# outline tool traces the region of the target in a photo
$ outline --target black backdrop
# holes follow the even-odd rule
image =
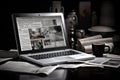
[[[21,13],[28,12],[49,12],[49,7],[50,7],[52,3],[51,1],[53,0],[19,0],[9,1],[5,0],[1,2],[0,11],[0,20],[1,18],[0,27],[0,49],[3,49],[7,50],[12,48],[16,48],[15,44],[15,40],[14,35],[12,22],[11,15],[13,13],[18,13],[23,12]],[[62,2],[63,7],[64,5],[65,11],[65,18],[67,14],[73,9],[75,9],[77,12],[78,8],[79,1],[91,1],[92,5],[92,10],[96,10],[97,11],[97,15],[99,16],[100,6],[101,2],[105,0],[61,0]],[[120,0],[114,0],[113,3],[115,6],[115,14],[116,24],[114,28],[117,30],[118,30],[119,22],[120,24],[119,20],[119,16],[120,16],[118,12],[120,11],[118,11],[119,9],[119,3],[118,1]]]

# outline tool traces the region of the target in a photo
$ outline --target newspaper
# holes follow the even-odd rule
[[[78,50],[79,50],[83,51],[87,53],[91,53],[92,51],[92,43],[101,42],[106,43],[104,44],[110,46],[110,51],[108,52],[112,52],[113,46],[114,48],[113,42],[113,38],[111,37],[106,38],[102,38],[102,36],[100,35],[94,35],[96,36],[91,36],[86,38],[80,39],[78,39]],[[109,48],[105,48],[105,51],[109,51],[107,49]]]
[[[120,56],[118,55],[111,54],[110,54],[103,55],[106,57],[98,57],[92,60],[87,61],[86,63],[96,64],[100,64],[104,66],[105,67],[119,68],[120,66]],[[112,56],[113,56],[113,57],[112,58]]]
[[[86,46],[84,45],[89,45],[94,42],[94,43],[97,42],[101,42],[108,43],[113,42],[113,40],[110,36],[110,38],[106,38],[96,39],[83,41],[80,40],[81,45]]]

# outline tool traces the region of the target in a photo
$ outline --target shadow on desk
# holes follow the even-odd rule
[[[44,77],[42,77],[34,75],[30,76],[32,75],[20,75],[20,79],[18,80],[66,80],[67,71],[62,69],[58,70],[56,70],[48,76]]]
[[[54,71],[54,72],[47,76],[43,77],[39,75],[25,74],[18,73],[10,72],[5,72],[1,71],[3,72],[0,71],[0,80],[66,80],[67,74],[67,70],[62,69],[58,69]]]
[[[68,70],[68,73],[67,80],[120,80],[120,68],[96,68],[98,67],[94,68],[96,67],[92,68],[93,67],[89,68],[80,68],[72,70]]]

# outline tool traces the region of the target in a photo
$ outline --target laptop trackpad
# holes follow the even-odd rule
[[[45,59],[38,60],[43,64],[48,64],[46,65],[51,64],[54,63],[52,64],[56,63],[54,64],[65,62],[71,60],[72,60],[74,59],[67,56],[62,56],[64,57],[58,57]]]

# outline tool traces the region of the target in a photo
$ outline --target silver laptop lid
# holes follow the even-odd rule
[[[67,39],[66,29],[65,26],[63,13],[17,13],[12,15],[14,27],[15,34],[17,45],[17,47],[20,53],[37,52],[52,50],[63,49],[63,48],[67,48],[69,47]]]

